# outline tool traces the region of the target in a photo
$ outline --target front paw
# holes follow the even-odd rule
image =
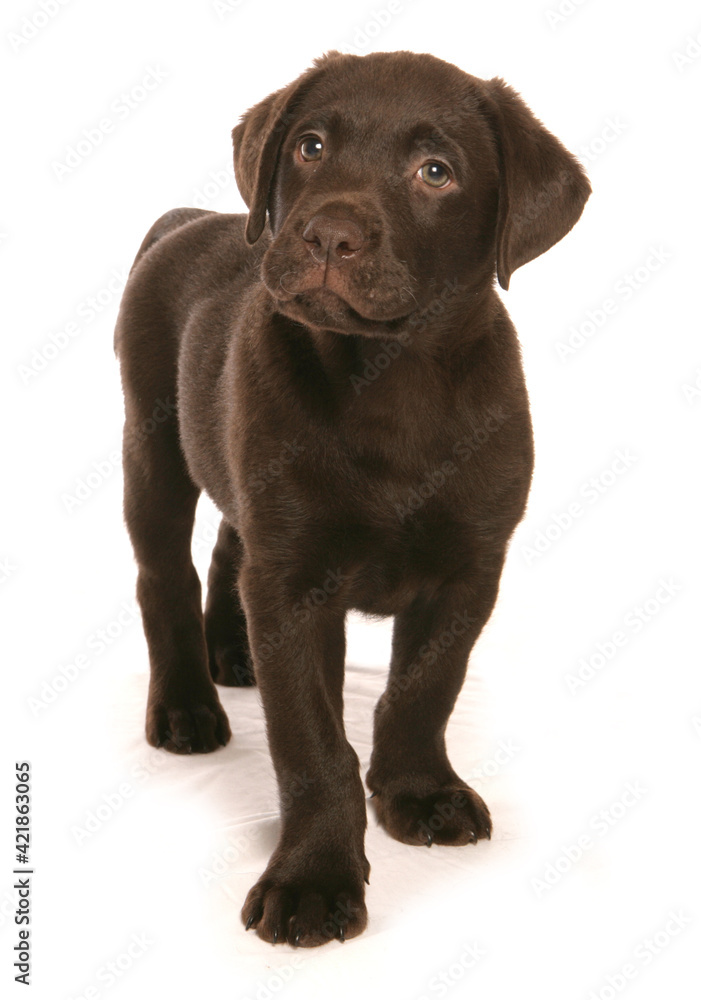
[[[302,866],[293,862],[272,864],[248,893],[241,916],[247,930],[253,926],[261,938],[270,943],[286,942],[294,946],[312,947],[321,945],[335,939],[342,941],[360,934],[367,925],[367,912],[364,901],[364,883],[370,870],[366,861],[360,870],[343,872],[341,866],[315,863],[313,855]]]
[[[480,796],[466,784],[443,786],[429,795],[417,796],[408,791],[394,791],[392,795],[379,791],[374,794],[372,801],[378,820],[395,839],[408,844],[430,846],[434,843],[445,845],[463,845],[491,838],[492,823],[488,808]]]
[[[214,690],[213,696],[202,696],[182,704],[178,701],[171,702],[166,699],[156,701],[150,700],[147,708],[146,731],[147,740],[151,745],[178,754],[205,753],[211,752],[228,743],[231,736],[231,731],[228,718]]]

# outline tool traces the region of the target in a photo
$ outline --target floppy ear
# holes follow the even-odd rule
[[[251,244],[255,243],[263,232],[271,186],[281,144],[286,133],[295,105],[318,79],[328,61],[340,56],[338,52],[332,51],[316,60],[311,68],[290,85],[272,94],[249,110],[232,132],[235,176],[239,190],[249,210],[245,233],[247,241]]]
[[[488,109],[500,153],[500,175],[497,226],[497,276],[501,287],[508,289],[512,272],[544,252],[560,240],[576,223],[591,192],[590,183],[578,161],[535,117],[517,93],[497,77],[487,82]]]

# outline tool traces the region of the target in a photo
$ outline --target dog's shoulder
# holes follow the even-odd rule
[[[177,208],[166,213],[157,220],[145,236],[132,266],[122,300],[114,340],[115,350],[119,353],[130,328],[134,330],[133,336],[140,336],[138,330],[162,328],[163,323],[184,324],[188,314],[203,301],[222,293],[232,301],[242,293],[247,284],[258,280],[260,258],[270,240],[267,235],[253,248],[247,243],[244,235],[246,216],[214,212],[191,208]]]

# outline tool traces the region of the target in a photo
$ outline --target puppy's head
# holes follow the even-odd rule
[[[233,132],[237,184],[249,209],[246,237],[253,244],[262,234],[268,213],[272,238],[263,260],[263,279],[282,312],[309,325],[341,332],[391,337],[419,313],[426,313],[452,283],[469,296],[492,283],[495,274],[506,289],[513,271],[557,243],[578,220],[591,188],[578,162],[536,119],[514,91],[498,79],[483,82],[432,56],[396,51],[359,57],[330,52],[293,83],[251,108]]]

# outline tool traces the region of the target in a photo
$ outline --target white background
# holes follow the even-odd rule
[[[2,55],[2,425],[5,474],[0,559],[4,697],[0,885],[0,975],[17,995],[45,998],[120,997],[479,996],[690,998],[699,996],[698,760],[701,749],[701,685],[698,672],[698,430],[701,414],[698,276],[701,19],[697,3],[570,2],[554,3],[403,0],[388,18],[386,3],[206,2],[47,0],[4,4],[0,20]],[[504,298],[520,335],[535,424],[537,463],[528,513],[514,538],[497,608],[478,646],[448,736],[454,766],[485,795],[496,823],[493,841],[473,847],[419,849],[393,842],[370,818],[366,849],[372,866],[368,929],[361,938],[307,952],[271,946],[244,932],[238,914],[247,890],[263,869],[277,833],[276,794],[256,691],[222,690],[234,734],[232,744],[211,757],[175,758],[149,748],[143,738],[147,652],[133,602],[135,569],[121,515],[121,394],[111,335],[125,274],[150,223],[177,204],[244,211],[230,172],[230,129],[249,106],[294,78],[326,49],[429,51],[480,77],[503,76],[587,167],[595,190],[580,222],[561,244],[516,273]],[[33,993],[14,983],[12,776],[16,759],[33,765]],[[383,687],[390,625],[352,621],[347,686],[348,734],[367,767],[373,703]],[[112,126],[68,173],[55,166],[106,117]],[[214,512],[203,504],[196,533],[198,567],[204,574]],[[563,359],[556,349],[574,335],[579,346]],[[143,78],[161,81],[141,102]]]

